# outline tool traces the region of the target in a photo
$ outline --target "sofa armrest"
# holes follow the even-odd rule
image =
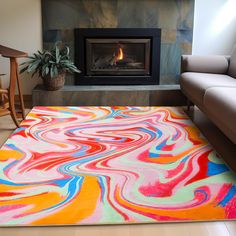
[[[186,72],[194,72],[207,73],[222,74],[226,74],[228,69],[229,63],[229,57],[227,56],[207,56],[187,55],[182,55],[181,58],[181,73]]]

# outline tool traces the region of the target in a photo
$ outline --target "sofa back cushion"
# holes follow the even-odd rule
[[[192,72],[205,73],[222,74],[226,74],[228,70],[229,65],[228,64],[228,60],[225,56],[213,55],[206,55],[202,56],[198,55],[182,55],[181,60],[181,72]]]
[[[235,45],[232,53],[230,58],[230,62],[229,66],[228,75],[232,76],[232,77],[236,78],[236,45]]]

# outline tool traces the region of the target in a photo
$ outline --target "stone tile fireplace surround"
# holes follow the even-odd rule
[[[74,29],[79,28],[161,28],[162,34],[161,39],[160,72],[160,84],[178,84],[178,78],[180,71],[180,55],[185,54],[191,54],[193,26],[194,1],[190,0],[169,0],[167,1],[159,0],[74,0],[42,0],[43,30],[43,45],[45,49],[50,46],[56,41],[62,41],[66,43],[70,46],[72,57],[74,57],[75,48],[74,37]],[[74,85],[75,81],[74,76],[68,76],[67,81],[67,85]]]
[[[179,88],[178,81],[180,70],[180,56],[183,54],[191,54],[192,44],[194,4],[193,0],[117,0],[42,0],[43,32],[43,44],[44,48],[50,47],[57,41],[63,41],[70,47],[72,59],[75,57],[75,29],[88,28],[98,29],[109,28],[117,29],[124,28],[150,29],[155,28],[161,29],[160,79],[155,76],[156,82],[159,81],[159,85],[91,85],[75,86],[76,77],[68,75],[66,80],[67,85],[63,89],[53,92],[44,90],[42,86],[38,85],[33,91],[33,105],[91,105],[95,106],[106,105],[132,105],[137,106],[160,105],[174,106],[179,105],[184,105],[186,101]],[[130,58],[125,61],[120,61],[105,63],[100,61],[97,65],[92,63],[92,67],[89,73],[109,67],[114,67],[124,74],[124,62],[127,67],[134,66],[136,70],[139,69],[148,76],[148,64],[153,62],[149,61],[142,62],[142,53],[135,58]],[[112,59],[119,58],[118,52],[120,51],[119,46]],[[129,58],[133,48],[128,50]],[[95,51],[100,52],[95,46]],[[148,41],[146,45],[148,49]],[[160,65],[152,65],[156,67]]]

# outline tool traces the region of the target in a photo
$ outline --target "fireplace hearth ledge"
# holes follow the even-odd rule
[[[119,85],[113,86],[109,85],[99,86],[93,85],[81,86],[65,85],[62,89],[55,91],[45,91],[42,85],[37,85],[33,90],[32,94],[33,106],[106,106],[119,105],[126,106],[124,105],[143,106],[156,106],[154,105],[163,106],[173,106],[184,105],[186,104],[186,100],[184,96],[180,90],[180,86],[176,84],[177,85]]]

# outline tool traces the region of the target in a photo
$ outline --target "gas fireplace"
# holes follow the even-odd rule
[[[82,72],[83,73],[77,75],[75,82],[78,85],[125,85],[134,84],[138,85],[147,84],[159,84],[160,52],[160,29],[130,29],[75,29],[75,63]]]
[[[86,62],[87,74],[90,75],[140,75],[150,75],[150,39],[119,39],[86,39],[86,47],[87,51]]]

